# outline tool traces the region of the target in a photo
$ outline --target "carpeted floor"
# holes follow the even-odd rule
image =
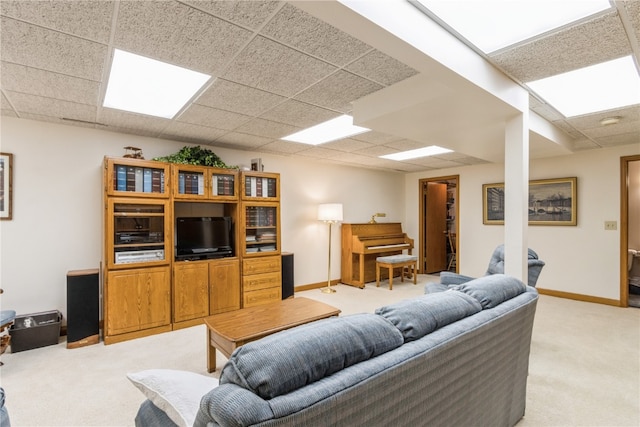
[[[518,427],[559,426],[640,426],[640,310],[631,307],[627,309],[544,296],[540,296],[534,327],[528,381],[526,416],[518,423]],[[13,426],[132,426],[137,409],[145,398],[126,380],[125,373],[154,368],[180,369],[206,375],[205,327],[201,325],[186,329],[106,346],[99,344],[71,350],[66,349],[66,343],[2,356],[1,383],[7,392],[6,402]],[[371,312],[377,307],[422,293],[424,284],[438,278],[420,274],[418,284],[396,282],[391,292],[384,281],[379,289],[369,283],[364,290],[338,284],[336,294],[325,294],[316,289],[295,294],[327,302],[341,309],[343,315],[358,312]],[[222,367],[226,359],[218,354],[218,368]]]

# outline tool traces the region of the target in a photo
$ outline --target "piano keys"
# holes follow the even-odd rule
[[[341,227],[342,231],[341,283],[363,288],[367,282],[372,282],[376,280],[375,273],[375,261],[377,257],[398,254],[406,250],[411,254],[414,246],[414,241],[403,232],[401,223],[371,223],[353,224],[343,223]],[[386,270],[380,273],[386,274]]]

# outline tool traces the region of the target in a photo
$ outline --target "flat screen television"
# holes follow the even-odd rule
[[[180,217],[176,219],[176,260],[208,259],[234,256],[233,239],[233,225],[231,217]]]

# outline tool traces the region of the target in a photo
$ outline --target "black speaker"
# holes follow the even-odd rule
[[[293,253],[282,253],[282,271],[281,269],[282,279],[281,281],[282,285],[282,299],[286,299],[294,296],[294,258]]]
[[[90,269],[84,270],[69,271],[67,274],[67,348],[74,348],[99,343],[99,269]]]

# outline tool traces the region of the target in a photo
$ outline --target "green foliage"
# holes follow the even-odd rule
[[[161,161],[172,163],[185,164],[216,167],[221,168],[236,168],[236,166],[229,166],[224,163],[221,158],[212,151],[208,149],[204,149],[199,146],[185,146],[176,153],[163,157],[157,157],[152,160]]]

